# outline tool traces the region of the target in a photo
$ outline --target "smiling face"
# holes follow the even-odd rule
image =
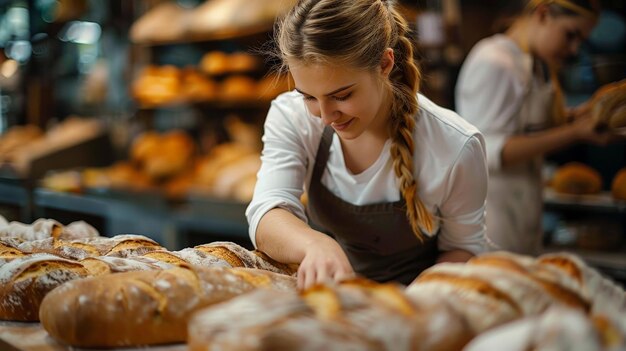
[[[537,16],[536,34],[532,36],[534,42],[533,49],[534,53],[545,62],[551,65],[560,66],[566,60],[576,54],[581,43],[588,38],[596,22],[593,18],[576,15],[552,15],[547,9],[544,11],[538,11]]]
[[[387,122],[390,112],[389,104],[391,95],[381,80],[381,76],[375,72],[350,68],[329,64],[311,64],[305,65],[298,62],[288,62],[289,68],[295,82],[296,90],[300,92],[308,110],[311,114],[322,119],[324,124],[332,126],[340,137],[347,140],[354,139],[365,133],[371,133],[375,135],[387,135]]]

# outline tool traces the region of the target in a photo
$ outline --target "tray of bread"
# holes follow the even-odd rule
[[[0,339],[21,351],[104,349],[133,350],[137,348],[168,351],[233,350],[488,350],[616,350],[626,348],[626,291],[575,255],[562,252],[533,257],[504,252],[489,252],[477,256],[464,263],[440,263],[424,271],[408,286],[392,283],[379,283],[360,277],[318,284],[300,291],[296,289],[297,266],[278,262],[260,251],[248,250],[231,242],[215,242],[175,251],[167,250],[148,237],[137,235],[102,237],[85,223],[61,224],[51,219],[40,219],[30,224],[0,221]]]

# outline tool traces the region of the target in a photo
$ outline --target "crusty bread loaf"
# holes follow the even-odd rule
[[[590,307],[589,299],[580,291],[575,281],[568,276],[563,274],[552,267],[541,264],[531,257],[507,252],[492,252],[471,259],[467,265],[475,265],[499,268],[513,275],[522,276],[540,285],[544,292],[549,295],[557,302],[585,311],[589,311]]]
[[[27,224],[15,221],[11,222],[7,225],[0,229],[0,237],[10,237],[19,238],[23,240],[39,240],[49,238],[59,238],[63,230],[63,225],[54,220],[48,219],[39,219],[31,224]]]
[[[42,240],[50,238],[71,240],[72,239],[79,239],[94,238],[99,236],[98,232],[93,227],[82,221],[70,223],[68,226],[64,226],[55,220],[42,218],[37,220],[30,224],[26,224],[15,221],[0,225],[0,237],[6,237],[17,238],[26,241]]]
[[[542,255],[537,260],[539,264],[546,265],[556,268],[576,281],[578,285],[577,289],[583,297],[590,301],[590,309],[592,314],[611,315],[626,315],[626,293],[623,288],[617,285],[609,279],[603,276],[596,270],[592,268],[577,256],[563,252],[555,253]]]
[[[232,267],[242,267],[266,270],[281,274],[294,275],[297,271],[297,265],[280,263],[272,259],[264,253],[256,250],[251,251],[241,246],[231,242],[215,242],[196,246],[195,249],[199,250],[208,254],[224,260]]]
[[[518,351],[537,350],[565,350],[572,351],[607,350],[592,322],[586,315],[576,310],[554,307],[543,314],[523,319],[495,328],[480,335],[470,342],[464,350],[469,351],[498,350]],[[616,350],[621,348],[610,348]]]
[[[1,265],[15,258],[25,256],[25,253],[18,249],[18,247],[23,241],[18,238],[11,238],[5,237],[0,239],[0,265]]]
[[[87,270],[91,276],[97,276],[105,274],[133,271],[156,270],[170,269],[175,267],[174,265],[161,261],[142,256],[126,258],[107,256],[101,256],[99,257],[89,257],[82,260],[80,262]]]
[[[125,257],[138,256],[150,251],[163,249],[158,243],[151,239],[141,235],[125,234],[115,236],[110,238],[106,237],[101,237],[76,240],[55,240],[51,238],[23,243],[18,247],[21,251],[34,253],[39,252],[44,252],[53,254],[70,259],[79,260],[89,257],[106,256]]]
[[[605,125],[611,128],[618,128],[626,126],[626,122],[622,108],[626,105],[626,80],[622,80],[604,86],[595,93],[591,101],[591,112],[594,119],[596,121],[601,125]]]
[[[195,314],[189,325],[189,346],[191,351],[224,350],[407,350],[458,350],[472,337],[463,319],[453,314],[446,304],[434,298],[428,302],[416,303],[408,299],[397,286],[379,284],[363,280],[354,280],[338,285],[317,285],[298,295],[294,292],[285,292],[278,294],[259,291],[236,298],[223,304],[206,308]]]
[[[187,321],[191,313],[203,307],[223,301],[258,288],[270,288],[282,290],[295,290],[295,278],[260,270],[194,267],[193,269],[177,268],[159,271],[141,271],[120,273],[73,281],[54,290],[45,297],[40,310],[40,317],[43,326],[52,337],[66,344],[81,347],[116,347],[181,342],[186,341]]]
[[[28,321],[37,321],[39,308],[41,301],[48,292],[65,282],[88,276],[88,271],[79,263],[49,254],[34,254],[16,258],[0,267],[0,319],[5,320]]]
[[[570,162],[558,168],[555,173],[551,182],[552,187],[555,191],[560,193],[578,195],[599,193],[602,188],[602,177],[596,170],[584,164],[577,162]]]
[[[185,267],[190,265],[204,267],[225,267],[232,268],[232,266],[225,260],[200,250],[193,248],[187,248],[178,251],[156,250],[147,253],[141,256],[168,263],[177,266]]]

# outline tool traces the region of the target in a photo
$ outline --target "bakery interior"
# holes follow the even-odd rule
[[[8,220],[34,225],[37,220],[52,219],[51,231],[83,221],[67,233],[94,232],[103,237],[137,234],[129,239],[153,250],[178,251],[201,248],[204,252],[253,250],[244,211],[252,196],[260,161],[262,125],[272,99],[293,86],[290,77],[273,73],[277,63],[264,56],[273,32],[274,19],[288,10],[296,0],[0,0],[0,215]],[[621,311],[626,311],[623,289],[626,284],[626,141],[605,146],[575,145],[548,157],[544,165],[544,263],[550,264],[552,252],[568,252],[583,260],[574,262],[601,274],[621,298]],[[454,86],[462,63],[474,43],[500,30],[512,2],[493,0],[401,0],[399,4],[414,33],[418,49],[416,56],[422,75],[421,91],[437,104],[454,110]],[[148,350],[205,350],[215,340],[216,349],[263,349],[249,345],[235,345],[231,335],[218,335],[220,329],[247,335],[253,328],[219,319],[227,313],[241,319],[247,316],[233,305],[195,315],[185,340],[179,338],[188,320],[135,330],[147,339],[133,336],[135,325],[125,324],[88,343],[61,331],[59,312],[55,316],[53,306],[63,306],[62,293],[46,295],[49,314],[21,319],[32,323],[40,317],[57,343],[38,324],[0,323],[0,350],[58,350],[113,347],[125,350],[157,341]],[[559,77],[569,107],[589,99],[600,86],[626,78],[626,4],[620,0],[603,0],[599,24]],[[448,311],[433,311],[430,306],[416,306],[424,316],[436,312],[448,319],[447,329],[454,342],[444,343],[433,334],[425,337],[443,350],[461,349],[475,334],[514,318],[506,317],[475,321],[469,331]],[[285,288],[292,283],[254,273],[223,273],[246,281],[244,291],[253,290],[264,279],[281,288],[273,294],[257,292],[249,300],[258,303],[248,312],[263,314],[278,308],[277,301],[303,302]],[[305,296],[317,314],[332,313],[323,302],[333,294],[352,296],[357,303],[383,304],[402,299],[392,287],[373,294],[374,288],[365,284],[369,300],[345,287],[310,292]],[[336,322],[315,328],[339,349],[395,349],[387,345],[377,348],[363,340],[363,330],[349,334]],[[526,334],[546,330],[560,318],[571,318],[586,326],[590,323],[579,314],[550,309],[523,326]],[[295,274],[293,268],[257,255],[249,259],[275,273]],[[279,339],[285,348],[327,349],[329,344],[300,344],[288,338]],[[367,316],[406,325],[406,321],[384,310]],[[582,332],[560,331],[573,345],[589,336]],[[564,184],[572,174],[584,183],[581,194]],[[106,344],[108,334],[114,332],[135,341]],[[428,296],[428,286],[409,290],[411,297]],[[93,281],[84,283],[102,299],[109,299]],[[303,325],[312,324],[314,319],[302,312],[296,319]],[[624,330],[614,326],[613,336],[626,344]],[[204,327],[215,330],[214,340],[198,331]],[[490,349],[486,342],[468,350]],[[193,308],[218,302],[209,298]],[[159,276],[166,284],[172,283],[175,278]],[[287,326],[281,332],[299,335]],[[273,349],[270,336],[264,349]],[[75,278],[86,274],[76,268]],[[186,273],[174,272],[177,279]]]

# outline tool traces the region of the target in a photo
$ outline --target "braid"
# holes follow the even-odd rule
[[[418,110],[418,103],[415,97],[418,90],[420,75],[413,59],[413,47],[411,42],[407,37],[408,27],[405,21],[397,11],[391,9],[392,23],[396,23],[393,35],[395,40],[394,53],[396,57],[396,66],[391,74],[391,81],[394,97],[393,101],[390,128],[390,134],[392,138],[392,145],[390,150],[393,161],[393,167],[400,183],[400,190],[405,200],[407,208],[407,215],[414,233],[422,241],[423,237],[420,227],[431,233],[433,228],[433,218],[424,204],[418,196],[418,186],[413,173],[413,160],[414,148],[413,133],[415,126],[415,116]]]

